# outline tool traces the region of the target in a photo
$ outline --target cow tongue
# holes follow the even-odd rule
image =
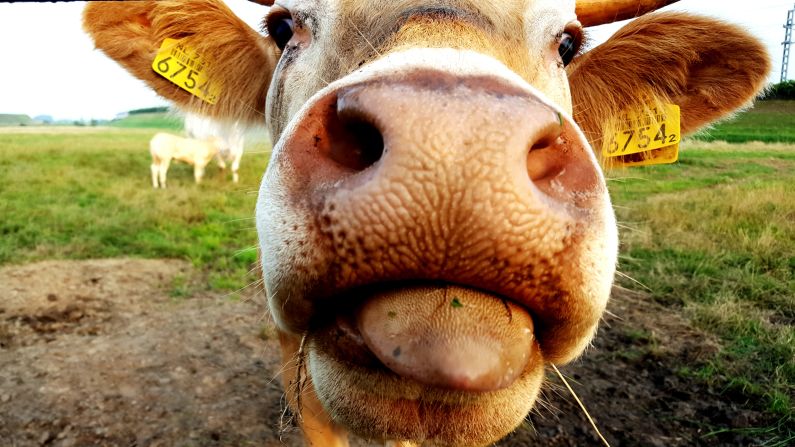
[[[532,319],[526,310],[494,296],[475,290],[453,285],[421,285],[378,292],[361,306],[357,316],[358,328],[367,346],[384,365],[399,375],[427,385],[463,391],[492,391],[510,386],[522,373],[534,349],[538,349],[534,339]]]

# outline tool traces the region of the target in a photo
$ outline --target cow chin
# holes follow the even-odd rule
[[[507,388],[486,392],[456,391],[429,386],[401,377],[382,367],[352,363],[331,345],[324,342],[323,334],[316,334],[310,338],[308,346],[308,368],[318,397],[334,421],[347,427],[355,434],[370,439],[382,439],[407,440],[441,446],[480,446],[489,445],[510,433],[522,422],[534,404],[542,383],[544,363],[539,350],[534,350],[523,373]]]

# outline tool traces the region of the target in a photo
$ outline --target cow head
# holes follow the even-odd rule
[[[645,12],[670,1],[517,0],[478,2],[471,0],[278,0],[267,13],[265,38],[247,27],[217,0],[191,0],[92,5],[86,10],[86,26],[100,48],[172,101],[216,117],[266,121],[275,143],[256,209],[263,271],[271,311],[280,331],[302,339],[312,387],[332,419],[366,437],[426,441],[436,445],[484,445],[516,428],[534,403],[546,363],[565,363],[580,354],[592,338],[609,296],[617,253],[617,230],[604,178],[592,147],[621,112],[655,100],[681,105],[683,132],[691,132],[745,104],[758,91],[770,67],[764,47],[735,26],[707,18],[671,13],[649,14],[629,24],[608,41],[579,56],[584,27]],[[217,105],[206,107],[149,69],[157,49],[166,37],[182,38],[210,61],[209,77],[224,86]]]

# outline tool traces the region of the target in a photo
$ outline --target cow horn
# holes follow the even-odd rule
[[[680,0],[576,0],[576,14],[582,25],[586,27],[600,25],[628,19],[634,18],[676,2]]]
[[[266,6],[272,6],[274,2],[274,0],[248,0],[251,2]]]

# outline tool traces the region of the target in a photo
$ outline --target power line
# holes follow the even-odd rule
[[[783,52],[781,68],[781,77],[780,81],[783,82],[787,81],[788,77],[788,70],[790,51],[790,47],[793,42],[792,41],[793,20],[795,15],[795,4],[792,9],[788,11],[787,20],[784,26],[785,30],[785,35],[784,42],[782,42],[783,48]]]

